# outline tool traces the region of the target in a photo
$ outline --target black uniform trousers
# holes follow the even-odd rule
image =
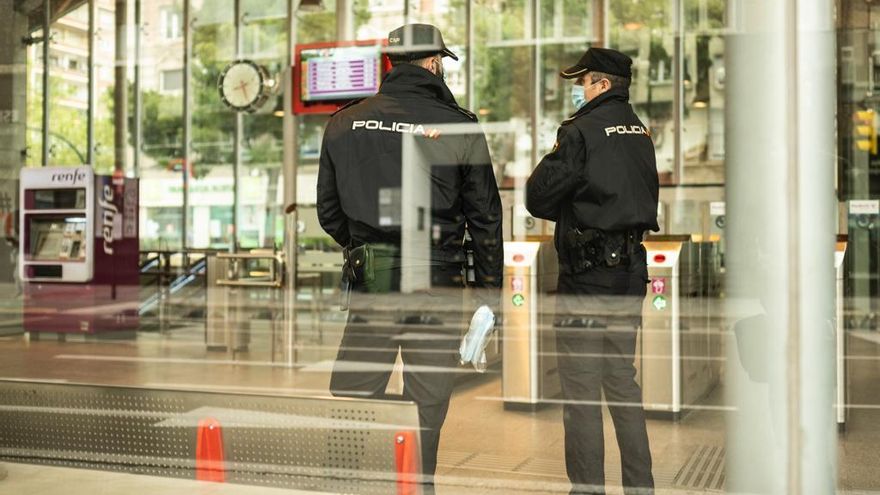
[[[330,391],[335,396],[381,399],[396,399],[401,397],[388,397],[385,392],[399,350],[405,367],[403,373],[404,390],[402,399],[415,402],[418,406],[420,428],[422,473],[432,477],[436,469],[440,430],[445,420],[458,366],[461,326],[456,319],[461,320],[462,291],[444,287],[432,293],[402,294],[398,292],[371,293],[364,286],[359,286],[352,292],[349,315],[331,377]],[[394,280],[399,280],[399,273],[393,273]]]
[[[634,358],[638,328],[641,324],[641,310],[647,287],[647,272],[644,249],[640,247],[630,263],[614,267],[600,266],[578,274],[560,274],[557,301],[556,336],[560,376],[564,400],[565,459],[568,476],[573,485],[572,494],[605,494],[604,441],[601,397],[603,391],[611,414],[621,455],[623,486],[627,494],[653,493],[652,463],[646,428],[641,389],[635,380]]]

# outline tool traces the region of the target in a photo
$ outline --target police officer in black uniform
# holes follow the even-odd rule
[[[350,312],[331,379],[331,392],[338,396],[382,398],[399,349],[404,362],[404,398],[415,401],[420,408],[422,469],[429,478],[435,471],[440,429],[447,413],[457,361],[462,322],[448,315],[457,311],[461,321],[466,247],[474,259],[472,287],[494,295],[500,287],[503,266],[501,204],[487,143],[474,114],[459,107],[444,80],[443,57],[458,58],[445,45],[439,30],[428,24],[410,24],[390,32],[387,52],[393,67],[384,78],[377,95],[348,105],[333,115],[326,126],[320,158],[317,195],[320,225],[345,249],[345,281],[352,283]],[[400,199],[403,167],[428,171],[431,210],[425,221],[430,237],[430,294],[419,304],[425,311],[397,314],[394,325],[370,325],[374,321],[390,317],[376,308],[410,304],[416,294],[400,294],[401,275],[409,263],[425,265],[426,259],[408,260],[401,257],[400,207],[394,213],[394,203]],[[415,145],[418,152],[402,157],[405,138]],[[465,132],[446,131],[450,124],[471,129]],[[453,310],[441,314],[440,307]]]
[[[577,112],[561,124],[553,151],[544,157],[527,181],[526,207],[533,216],[556,222],[555,241],[560,263],[556,322],[555,326],[560,375],[564,399],[565,456],[568,476],[573,484],[572,493],[604,493],[604,444],[601,396],[603,390],[612,416],[621,456],[625,493],[652,493],[654,483],[640,387],[635,380],[634,356],[638,328],[641,324],[641,307],[648,286],[646,252],[641,243],[646,230],[658,230],[657,218],[659,185],[652,136],[628,103],[632,59],[611,49],[590,48],[576,65],[561,72],[562,78],[575,80],[571,95]]]

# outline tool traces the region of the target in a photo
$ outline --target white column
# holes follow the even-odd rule
[[[727,398],[732,410],[728,423],[727,491],[737,493],[833,493],[835,486],[836,432],[832,407],[834,375],[832,318],[835,293],[833,266],[834,229],[835,103],[834,59],[833,3],[829,0],[731,0],[728,5],[727,68],[727,128],[728,288],[727,314],[734,323],[728,342]]]
[[[25,163],[26,127],[29,118],[32,123],[40,119],[40,115],[26,115],[28,75],[26,69],[28,48],[22,41],[28,34],[28,17],[15,9],[13,0],[0,0],[0,10],[7,20],[0,32],[0,230],[0,293],[0,297],[8,311],[20,312],[20,298],[16,298],[18,290],[15,284],[18,249],[18,244],[4,240],[6,229],[12,228],[17,208],[19,170]],[[0,329],[1,334],[21,331],[14,328]],[[40,150],[30,150],[35,154]],[[9,315],[10,320],[16,315]]]

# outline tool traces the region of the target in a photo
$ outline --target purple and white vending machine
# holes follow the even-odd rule
[[[91,167],[66,168],[26,168],[21,171],[20,246],[20,272],[24,294],[23,311],[25,332],[39,332],[92,334],[136,330],[138,326],[139,293],[138,180],[119,176],[95,175]]]

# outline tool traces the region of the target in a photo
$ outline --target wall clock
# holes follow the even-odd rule
[[[236,111],[252,113],[256,111],[264,104],[274,91],[276,83],[270,76],[266,68],[254,62],[247,60],[236,60],[227,65],[221,73],[218,82],[218,87],[221,99],[227,106]]]

